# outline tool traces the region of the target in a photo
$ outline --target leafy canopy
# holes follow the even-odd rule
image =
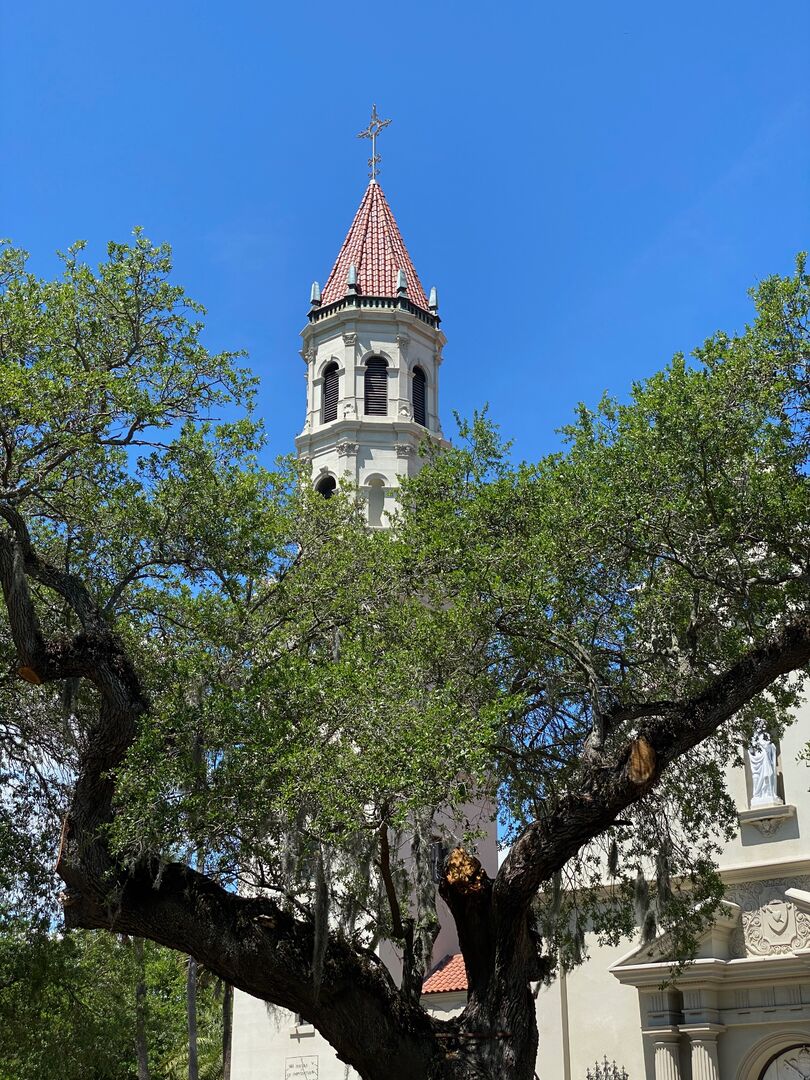
[[[26,272],[23,254],[6,246],[0,259],[0,509],[12,527],[22,519],[41,557],[79,577],[114,625],[143,679],[150,705],[116,783],[116,814],[109,835],[121,860],[193,859],[221,881],[265,890],[324,925],[330,910],[346,935],[364,946],[402,933],[400,915],[412,910],[427,941],[436,924],[427,848],[439,828],[450,843],[476,839],[464,807],[471,800],[499,800],[505,830],[514,838],[577,786],[594,753],[632,738],[653,704],[688,699],[808,604],[807,376],[810,281],[801,258],[793,278],[769,278],[754,292],[755,320],[738,336],[719,335],[634,388],[628,401],[579,408],[563,452],[516,466],[485,416],[462,426],[457,447],[430,456],[421,474],[403,485],[401,510],[388,531],[369,531],[352,491],[323,501],[296,462],[263,465],[263,431],[252,412],[254,381],[231,354],[210,355],[202,343],[201,309],[169,282],[170,253],[137,234],[132,245],[109,245],[107,261],[93,272],[71,248],[60,281],[42,282]],[[552,949],[576,958],[587,918],[612,937],[629,928],[634,901],[650,924],[687,927],[694,900],[719,894],[710,866],[720,832],[733,821],[723,771],[758,724],[777,734],[797,701],[798,679],[784,676],[694,750],[621,820],[578,851],[545,892],[539,915]],[[94,692],[70,679],[62,689],[27,687],[10,675],[1,681],[0,749],[11,805],[20,807],[32,835],[53,837],[80,750],[94,739]],[[72,608],[40,585],[35,594],[43,627],[57,637],[75,631]],[[394,839],[390,869],[398,903],[391,906],[380,830]],[[0,646],[11,671],[14,652],[4,626]],[[587,898],[580,887],[608,880],[610,887]],[[653,876],[653,890],[640,897],[639,880]],[[16,824],[0,815],[10,845]]]

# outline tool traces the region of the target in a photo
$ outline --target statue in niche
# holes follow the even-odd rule
[[[762,732],[755,737],[748,749],[748,753],[752,776],[753,786],[751,802],[751,808],[780,804],[782,800],[778,797],[776,788],[777,782],[777,755],[776,748],[767,732]]]

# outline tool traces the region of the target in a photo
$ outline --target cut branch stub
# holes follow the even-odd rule
[[[42,684],[42,680],[37,672],[31,666],[21,666],[17,668],[18,676],[31,684],[38,685]]]
[[[457,927],[459,943],[466,967],[470,992],[482,991],[486,986],[492,973],[494,957],[494,940],[492,920],[492,881],[484,870],[479,860],[458,846],[450,854],[445,862],[443,876],[439,888],[439,893],[450,909]]]
[[[640,736],[631,744],[627,767],[627,774],[632,783],[639,785],[647,784],[654,776],[656,771],[656,751],[644,736]]]
[[[451,851],[445,863],[444,879],[441,886],[440,891],[444,897],[443,889],[453,890],[459,894],[468,895],[483,891],[491,884],[479,860],[468,853],[465,849],[458,847]]]

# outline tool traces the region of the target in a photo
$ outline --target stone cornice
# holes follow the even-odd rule
[[[386,417],[366,417],[360,418],[356,417],[337,420],[311,431],[302,431],[295,439],[295,445],[300,450],[305,447],[316,447],[321,448],[339,443],[345,440],[373,444],[375,433],[389,437],[385,442],[390,442],[390,436],[393,432],[401,441],[410,439],[415,449],[427,437],[437,445],[445,448],[451,445],[443,436],[411,421]]]
[[[810,857],[806,856],[788,857],[765,862],[733,864],[719,867],[719,873],[723,881],[728,884],[733,884],[750,881],[765,880],[778,877],[798,876],[810,873]]]
[[[413,303],[406,297],[379,297],[354,294],[348,294],[326,306],[313,308],[308,317],[311,324],[316,324],[345,311],[367,311],[384,312],[390,317],[390,312],[395,312],[399,315],[407,315],[438,330],[440,322],[439,317]]]
[[[713,958],[695,960],[687,964],[674,982],[680,988],[687,986],[694,989],[718,989],[724,983],[768,986],[792,977],[806,980],[810,974],[810,950],[801,950],[794,954],[765,957],[749,957],[725,961]],[[620,961],[608,969],[621,984],[654,990],[670,980],[673,964],[668,961],[624,965]]]
[[[365,308],[350,307],[332,312],[326,312],[322,318],[314,322],[308,322],[300,333],[306,347],[310,341],[352,332],[357,333],[359,327],[370,327],[374,330],[383,329],[392,336],[393,343],[397,334],[411,335],[417,340],[427,341],[432,352],[440,354],[447,340],[445,335],[438,327],[415,316],[405,309]]]

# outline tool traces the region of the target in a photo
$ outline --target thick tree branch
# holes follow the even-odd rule
[[[101,928],[142,936],[188,953],[227,982],[265,1000],[297,1012],[316,1025],[362,1077],[372,1077],[381,1060],[389,1063],[390,1080],[411,1080],[415,1064],[421,1075],[429,1075],[431,1060],[445,1055],[445,1045],[435,1038],[442,1025],[430,1019],[418,1003],[418,996],[400,993],[387,970],[332,932],[328,937],[322,975],[316,992],[313,970],[314,921],[297,919],[265,897],[245,898],[229,892],[201,874],[181,864],[118,866],[107,845],[105,827],[111,819],[115,772],[135,737],[137,721],[147,706],[133,668],[81,583],[38,558],[22,519],[13,510],[2,514],[15,531],[0,532],[0,576],[13,636],[22,664],[41,682],[80,675],[93,682],[100,694],[98,717],[83,750],[69,815],[64,825],[57,870],[67,886],[63,901],[67,927]],[[62,645],[46,641],[37,617],[26,575],[54,589],[70,603],[90,629]],[[363,1032],[356,1032],[356,1016],[364,1016]]]
[[[298,1013],[316,1026],[363,1078],[379,1074],[379,1062],[385,1062],[390,1080],[412,1080],[413,1075],[429,1076],[429,1061],[445,1052],[435,1037],[445,1026],[431,1019],[417,1003],[409,1003],[397,989],[386,967],[363,955],[336,934],[329,935],[319,994],[314,994],[312,974],[314,922],[296,918],[265,897],[240,897],[184,865],[143,866],[107,885],[104,898],[87,892],[84,870],[67,872],[71,880],[77,871],[75,890],[66,897],[65,920],[68,927],[99,928],[141,936],[189,954],[226,982],[257,997]],[[357,1029],[357,1017],[363,1017],[362,1032]]]
[[[544,818],[528,826],[514,844],[495,881],[494,898],[501,911],[528,907],[542,882],[549,880],[579,849],[610,825],[621,812],[644,796],[666,766],[706,738],[778,678],[810,663],[810,616],[795,619],[710,682],[705,691],[683,702],[658,703],[657,713],[641,726],[636,739],[630,740],[611,755],[603,755],[597,765],[584,765],[580,785],[548,807]],[[644,768],[640,773],[637,768],[641,746]]]

